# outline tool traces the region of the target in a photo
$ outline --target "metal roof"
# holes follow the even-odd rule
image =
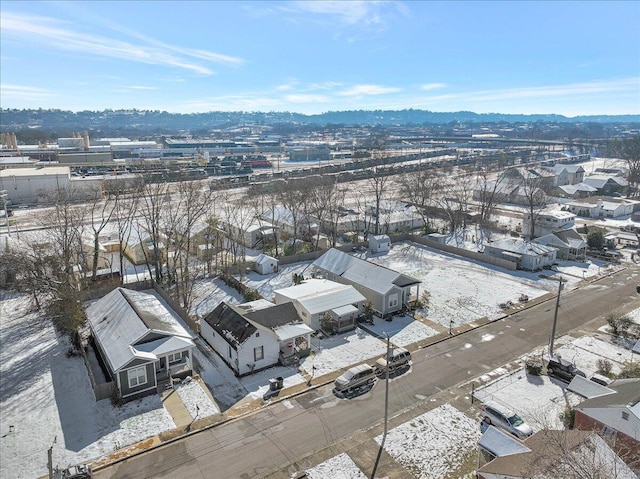
[[[279,294],[291,300],[298,301],[302,307],[311,314],[315,314],[329,311],[342,306],[355,304],[366,301],[365,297],[352,286],[327,280],[311,278],[298,285],[275,291]]]
[[[304,323],[300,323],[298,324],[288,324],[280,326],[273,328],[274,333],[275,333],[280,341],[284,341],[307,334],[311,334],[315,331]]]
[[[496,457],[501,457],[521,453],[530,452],[531,450],[514,437],[503,432],[493,426],[490,425],[478,441],[478,446],[487,451]]]
[[[590,398],[602,396],[615,393],[615,391],[605,386],[600,385],[581,376],[577,375],[572,379],[566,389],[586,398]]]

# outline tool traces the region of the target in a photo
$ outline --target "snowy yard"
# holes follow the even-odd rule
[[[476,390],[475,397],[483,402],[494,400],[513,410],[536,430],[544,427],[563,428],[560,416],[567,405],[574,406],[581,400],[578,396],[565,390],[566,384],[544,375],[540,376],[527,375],[522,369],[501,377]],[[556,348],[555,352],[573,363],[590,378],[597,370],[596,359],[606,359],[612,362],[612,372],[619,373],[621,369],[621,362],[630,359],[631,352],[617,345],[587,335],[577,339],[565,336],[558,339],[557,343],[563,345]],[[547,349],[535,352],[530,355],[540,357]],[[490,377],[480,377],[484,381]]]
[[[384,339],[386,334],[388,334],[392,343],[397,346],[404,347],[414,343],[438,334],[438,331],[408,316],[394,316],[391,321],[384,320],[378,317],[374,317],[374,324],[361,324],[360,326],[364,329],[379,337]]]
[[[310,479],[367,479],[367,477],[346,453],[342,453],[312,468],[306,470],[306,476]]]
[[[305,358],[300,367],[310,375],[315,367],[314,377],[318,377],[356,364],[386,353],[386,343],[375,338],[358,327],[353,331],[319,339],[312,338],[313,355]]]
[[[279,265],[279,272],[265,275],[259,274],[253,271],[248,273],[242,282],[250,288],[256,289],[266,300],[273,301],[274,295],[273,291],[293,286],[293,274],[304,274],[305,277],[310,277],[311,271],[311,261],[283,265]]]
[[[188,382],[180,384],[174,387],[177,393],[193,419],[207,417],[219,413],[220,411],[216,404],[212,401],[202,388],[198,382],[193,380]]]
[[[235,289],[227,285],[220,279],[205,279],[196,281],[193,292],[193,306],[189,312],[191,315],[203,317],[212,311],[223,301],[229,304],[239,304],[244,302],[242,295]]]
[[[502,314],[498,304],[509,300],[517,303],[520,294],[526,294],[531,300],[557,288],[557,281],[539,278],[537,274],[520,271],[509,272],[453,255],[437,251],[414,243],[405,242],[395,244],[387,254],[370,257],[370,261],[418,279],[422,282],[419,291],[427,291],[431,294],[428,315],[428,319],[448,328],[450,319],[454,319],[453,327],[473,321],[482,317],[494,318]]]
[[[128,403],[118,409],[107,399],[96,403],[83,360],[78,357],[67,357],[68,343],[66,339],[58,337],[49,322],[29,310],[29,298],[3,293],[0,299],[0,316],[2,320],[0,332],[0,373],[2,377],[2,388],[0,392],[0,476],[14,479],[39,477],[47,474],[47,450],[53,443],[53,464],[63,466],[101,457],[113,451],[175,427],[173,420],[161,403],[159,396],[151,396]],[[9,426],[13,426],[13,432],[9,434]]]
[[[475,451],[476,443],[480,436],[479,422],[473,420],[449,404],[444,404],[405,423],[389,431],[383,448],[400,464],[420,479],[442,479],[463,465],[467,457]],[[375,438],[377,444],[382,444],[382,435]]]

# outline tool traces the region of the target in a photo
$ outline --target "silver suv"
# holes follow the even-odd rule
[[[375,372],[371,366],[367,364],[362,364],[349,369],[335,380],[335,390],[339,392],[346,392],[354,389],[358,387],[373,383],[376,378]]]
[[[386,355],[382,358],[378,359],[374,367],[377,373],[385,373],[387,368],[387,363],[388,363],[390,372],[394,370],[394,369],[402,367],[408,364],[411,359],[411,353],[403,348],[397,348],[392,350],[390,358],[388,362],[387,359]]]
[[[495,402],[489,401],[483,405],[481,414],[484,422],[493,426],[501,428],[521,439],[531,436],[533,432],[532,428],[523,421],[517,414]]]

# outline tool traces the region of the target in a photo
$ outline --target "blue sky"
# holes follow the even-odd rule
[[[308,113],[353,109],[397,109],[414,108],[442,111],[468,110],[483,113],[555,113],[571,116],[587,114],[640,114],[640,1],[467,2],[363,1],[244,2],[240,1],[42,2],[1,0],[0,5],[0,102],[3,108],[52,108],[86,110],[133,108],[187,113],[213,111],[288,111]]]

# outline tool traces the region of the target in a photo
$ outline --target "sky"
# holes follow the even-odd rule
[[[309,114],[352,109],[423,109],[440,112],[467,110],[482,113],[589,115],[640,114],[640,1],[584,1],[448,1],[291,1],[281,2],[259,1],[150,1],[46,2],[1,0],[0,5],[0,103],[3,108],[56,108],[65,110],[144,109],[183,113],[215,111],[287,111]]]

